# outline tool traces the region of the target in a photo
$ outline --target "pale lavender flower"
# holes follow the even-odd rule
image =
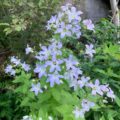
[[[23,69],[27,72],[31,70],[29,69],[31,69],[29,64],[26,64],[25,62],[21,64]]]
[[[81,32],[79,30],[76,34],[77,39],[80,38],[81,34]]]
[[[63,12],[58,12],[58,17],[57,21],[58,19],[57,23],[58,21],[58,27],[59,25],[60,20],[61,22],[61,18],[63,18],[65,13]]]
[[[94,30],[94,25],[90,19],[87,19],[83,21],[83,23],[87,28],[89,30]]]
[[[71,30],[73,34],[79,33],[80,34],[81,34],[81,30],[80,32],[81,27],[79,25],[75,25],[74,27],[73,25]]]
[[[95,103],[93,102],[91,102],[85,99],[83,99],[81,104],[82,108],[83,109],[79,109],[77,106],[73,112],[76,118],[84,118],[85,111],[86,112],[88,112],[91,108],[95,106]]]
[[[80,24],[81,19],[80,15],[83,13],[81,11],[77,11],[75,7],[71,7],[70,5],[65,5],[67,6],[63,6],[61,7],[62,11],[57,14],[56,16],[52,16],[50,20],[48,22],[47,28],[48,30],[53,28],[55,34],[60,34],[60,38],[69,37],[75,36],[73,37],[78,38],[81,36],[81,32],[80,29],[81,29],[79,24]]]
[[[49,48],[51,51],[51,56],[55,58],[57,55],[62,55],[62,51],[60,50],[62,47],[62,43],[60,42],[56,42],[55,40],[53,41],[52,42],[50,46],[49,44]]]
[[[67,13],[68,13],[68,19],[70,23],[72,20],[76,20],[81,21],[81,17],[79,16],[83,13],[81,11],[77,11],[75,7],[71,7],[71,11],[70,9]]]
[[[50,45],[49,46],[50,49],[52,50],[57,49],[61,49],[62,47],[62,43],[57,41],[54,39],[52,39],[52,41]]]
[[[58,27],[57,30],[56,29],[55,33],[60,33],[60,37],[63,38],[66,36],[70,37],[72,35],[70,29],[71,31],[72,26],[68,24],[69,25],[65,25],[65,23],[63,21],[60,25],[59,29]]]
[[[22,120],[33,120],[31,116],[26,115],[25,117],[24,115]]]
[[[114,99],[115,99],[115,95],[111,88],[109,88],[109,91],[107,93],[107,97]]]
[[[43,49],[37,54],[39,55],[35,56],[38,60],[47,60],[51,54],[51,50],[45,46],[40,47]]]
[[[57,26],[58,23],[59,25],[58,21],[59,21],[56,15],[55,16],[51,16],[50,20],[47,22],[47,27],[46,25],[47,30],[51,30],[51,28],[56,28]]]
[[[45,64],[46,68],[48,66],[50,66],[50,72],[54,72],[56,70],[57,71],[61,71],[61,67],[60,66],[63,62],[63,60],[58,59],[58,61],[55,57],[54,59],[51,60],[53,61],[47,61]]]
[[[57,18],[56,14],[55,16],[51,16],[50,21],[49,19],[48,23],[52,23],[52,24],[56,22]]]
[[[10,75],[15,76],[15,72],[16,73],[14,69],[12,69],[10,73]]]
[[[61,80],[60,79],[64,77],[61,75],[56,71],[53,73],[48,75],[48,78],[46,82],[49,82],[50,83],[50,87],[52,87],[56,84],[59,84],[57,85],[61,84]]]
[[[66,4],[65,6],[61,6],[61,10],[65,12],[70,8],[68,7],[72,4]]]
[[[88,84],[89,87],[92,88],[92,95],[96,95],[97,93],[102,96],[103,94],[103,90],[102,92],[101,87],[98,79],[96,79],[95,84],[91,83]]]
[[[25,50],[26,54],[33,53],[33,50],[28,44],[27,47]]]
[[[73,112],[74,115],[76,116],[74,117],[78,119],[79,118],[84,118],[85,111],[81,109],[80,110],[77,106]]]
[[[9,73],[11,75],[15,76],[15,72],[16,73],[12,66],[13,65],[7,65],[7,67],[5,69],[5,73]]]
[[[90,108],[94,107],[95,105],[95,103],[93,102],[91,102],[85,99],[83,99],[81,105],[83,110],[87,112],[91,109]]]
[[[38,73],[38,77],[41,78],[43,76],[47,76],[46,69],[45,65],[42,65],[36,64],[36,68],[34,70],[35,73]]]
[[[109,90],[109,85],[108,84],[106,85],[100,85],[102,91],[104,92],[108,92]]]
[[[78,87],[78,83],[77,79],[72,79],[74,80],[69,80],[70,82],[69,81],[70,87],[74,88],[74,91],[77,90]]]
[[[51,30],[51,24],[49,23],[47,23],[46,28],[47,30]]]
[[[87,85],[89,80],[90,80],[90,77],[88,77],[82,76],[80,80],[78,80],[78,84],[80,88],[82,88]]]
[[[75,59],[71,54],[68,59],[65,59],[66,65],[67,70],[74,68],[74,66],[77,66],[79,64],[77,60],[75,60]]]
[[[21,64],[20,59],[16,58],[18,57],[12,56],[10,60],[11,62],[12,63],[16,65],[16,66]]]
[[[78,22],[74,21],[72,27],[71,32],[72,30],[72,34],[73,34],[78,38],[80,38],[81,34],[80,28],[81,30],[81,28]]]
[[[31,92],[32,91],[36,94],[34,95],[38,95],[38,93],[43,93],[43,89],[42,91],[40,83],[36,83],[38,84],[32,84]]]
[[[93,44],[89,44],[91,45],[86,45],[86,49],[85,54],[89,55],[92,59],[94,53],[96,53],[96,51],[92,48],[94,47]]]
[[[74,76],[77,80],[80,74],[81,76],[83,72],[80,68],[74,67],[73,66],[72,71],[75,71],[73,72],[77,74],[75,75],[74,73]]]
[[[68,72],[68,77],[70,80],[77,79],[78,79],[79,75],[83,74],[82,73],[82,71],[78,68],[74,67],[66,72]]]

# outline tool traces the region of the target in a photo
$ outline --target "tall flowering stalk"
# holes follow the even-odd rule
[[[97,78],[94,83],[91,77],[85,75],[83,70],[80,67],[81,63],[79,63],[77,58],[70,52],[69,52],[63,47],[62,43],[57,41],[56,39],[52,39],[50,45],[46,46],[40,46],[40,51],[38,52],[34,50],[28,45],[25,51],[27,56],[29,54],[34,54],[34,62],[35,60],[34,66],[30,65],[14,56],[12,57],[11,58],[11,65],[9,65],[5,68],[5,72],[13,76],[19,76],[25,72],[26,76],[30,74],[32,75],[28,78],[28,83],[26,83],[26,79],[22,82],[26,84],[25,88],[23,83],[23,89],[24,87],[26,91],[22,93],[26,93],[30,99],[30,100],[37,101],[35,102],[42,106],[42,105],[46,104],[46,98],[48,103],[50,102],[49,106],[50,105],[59,100],[59,104],[55,104],[55,106],[54,110],[56,109],[57,111],[57,106],[61,107],[61,106],[65,105],[66,107],[66,102],[70,100],[65,96],[70,97],[68,96],[73,95],[74,103],[73,101],[69,103],[70,108],[71,108],[69,115],[72,114],[72,118],[74,119],[79,118],[84,118],[86,112],[88,112],[96,106],[99,100],[109,98],[113,100],[115,99],[115,95],[111,88],[110,88],[108,84],[100,84],[100,82]],[[80,28],[81,17],[79,16],[83,13],[81,11],[77,11],[76,8],[69,5],[66,5],[61,7],[61,13],[60,11],[57,15],[50,17],[52,18],[48,21],[47,28],[49,30],[53,29],[54,30],[54,34],[59,34],[60,39],[66,37],[70,37],[74,36],[77,38],[79,38],[81,34]],[[89,44],[91,45],[86,45],[86,50],[85,48],[84,54],[91,58],[93,58],[96,51],[92,48],[94,48],[93,44]],[[82,24],[86,25],[87,29],[92,30],[94,29],[94,25],[92,24],[91,20],[84,20]],[[53,118],[58,115],[54,114],[48,110],[48,111],[44,107],[46,113],[44,113],[49,115],[53,114],[53,117]],[[94,97],[99,97],[98,101],[93,100],[89,100],[89,96]],[[28,118],[32,120],[32,118],[28,116],[24,116],[24,120]],[[52,95],[54,98],[52,103],[51,101]],[[45,100],[44,95],[49,94],[47,95]],[[29,91],[26,90],[26,86],[27,86]],[[43,101],[41,101],[42,97],[42,96],[43,94]],[[18,78],[17,82],[21,82],[19,80]],[[57,94],[59,95],[60,94],[62,96],[57,96]],[[60,92],[57,92],[59,88]],[[50,93],[48,92],[53,92],[54,90],[54,93]],[[83,92],[81,96],[80,95],[81,92]],[[52,117],[49,117],[49,119],[52,119]],[[64,96],[64,98],[60,97]],[[66,101],[62,100],[65,99]],[[39,117],[42,119],[40,116]]]

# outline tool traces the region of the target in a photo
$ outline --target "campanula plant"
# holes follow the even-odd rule
[[[25,106],[29,107],[30,111],[30,115],[23,116],[23,120],[38,120],[36,119],[43,120],[85,120],[88,116],[96,111],[103,110],[101,109],[106,108],[109,103],[109,101],[113,103],[116,98],[114,92],[108,84],[101,84],[99,78],[88,76],[90,74],[84,74],[87,72],[82,69],[82,65],[71,50],[65,48],[60,40],[66,38],[66,37],[71,38],[78,39],[81,35],[81,27],[80,25],[81,19],[80,15],[83,13],[75,8],[69,5],[60,7],[63,10],[56,15],[51,17],[52,18],[48,21],[47,28],[49,30],[53,30],[55,37],[50,42],[49,46],[40,45],[40,49],[38,52],[32,48],[28,45],[25,51],[27,55],[31,54],[33,57],[33,65],[29,64],[15,56],[11,57],[10,60],[11,64],[5,68],[5,72],[14,77],[13,83],[15,84],[15,91],[21,99],[21,106]],[[96,53],[96,51],[93,44],[88,44],[84,46],[83,52],[84,56],[82,59],[83,62],[85,58],[86,59],[92,62]],[[94,31],[94,26],[91,20],[87,19],[82,22],[85,27],[89,30]]]
[[[115,97],[114,93],[112,90],[109,86],[110,85],[101,85],[98,79],[96,79],[95,83],[92,82],[90,77],[84,75],[84,71],[79,67],[79,62],[71,52],[67,53],[64,52],[68,50],[66,50],[62,47],[62,43],[55,40],[52,40],[51,44],[48,46],[41,46],[41,50],[39,52],[35,52],[33,49],[28,46],[27,46],[26,50],[26,54],[34,54],[35,62],[36,64],[33,69],[33,67],[22,61],[16,57],[11,57],[11,65],[6,66],[5,72],[13,76],[16,76],[14,81],[13,82],[17,84],[17,86],[15,92],[16,92],[23,96],[21,103],[21,105],[30,107],[31,114],[33,114],[44,119],[46,119],[50,116],[51,116],[55,119],[56,117],[66,119],[84,119],[84,117],[85,113],[90,111],[92,109],[94,110],[97,105],[98,107],[98,102],[104,100],[104,97],[112,98],[110,99],[114,101]],[[87,52],[85,52],[89,57],[93,57],[94,50]],[[86,45],[86,51],[87,51],[88,47]],[[94,96],[95,100],[91,97]],[[63,111],[60,110],[63,109]]]

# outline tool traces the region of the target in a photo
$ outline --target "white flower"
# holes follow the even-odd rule
[[[89,44],[91,45],[86,45],[86,49],[85,54],[86,54],[92,58],[94,53],[96,53],[94,49],[93,48],[93,44]]]
[[[25,50],[26,54],[33,53],[33,50],[28,44],[27,47]]]

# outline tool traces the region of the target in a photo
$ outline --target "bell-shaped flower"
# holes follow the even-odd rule
[[[61,78],[63,78],[62,74],[61,76],[56,70],[54,73],[48,75],[48,78],[46,82],[49,82],[50,83],[50,87],[52,87],[56,84],[59,84],[57,85],[61,84]]]
[[[38,93],[43,93],[43,89],[42,91],[40,83],[36,83],[38,84],[32,84],[31,91],[32,91],[36,94],[34,95],[38,95]]]

